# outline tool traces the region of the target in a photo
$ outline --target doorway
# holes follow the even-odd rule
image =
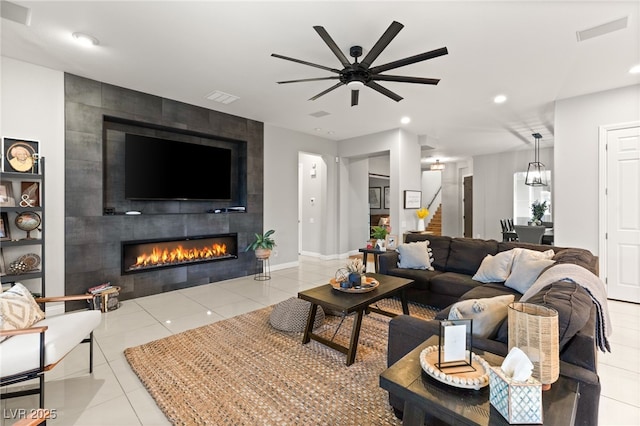
[[[472,238],[473,236],[473,175],[463,177],[463,236],[466,238]]]
[[[629,124],[602,126],[600,130],[600,233],[601,275],[606,284],[609,298],[630,302],[640,303],[640,137],[640,121]]]

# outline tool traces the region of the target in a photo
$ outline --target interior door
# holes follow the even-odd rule
[[[463,207],[464,211],[463,216],[464,230],[463,236],[468,238],[472,238],[473,234],[472,221],[473,223],[473,176],[467,176],[463,178]]]
[[[612,129],[607,130],[606,193],[606,266],[609,298],[638,303],[640,302],[640,126]]]

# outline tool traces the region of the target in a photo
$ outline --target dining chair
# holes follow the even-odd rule
[[[531,226],[515,225],[514,227],[519,242],[532,243],[537,244],[541,244],[544,233],[546,228],[543,226]]]

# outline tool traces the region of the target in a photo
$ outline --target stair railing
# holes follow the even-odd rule
[[[433,197],[430,203],[428,204],[427,209],[430,210],[438,195],[441,191],[442,189],[442,185],[437,191]]]

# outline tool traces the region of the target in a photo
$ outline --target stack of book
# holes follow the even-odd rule
[[[95,295],[99,294],[105,291],[113,288],[113,287],[110,282],[106,282],[108,283],[104,283],[97,286],[92,287],[88,289],[88,292]]]

